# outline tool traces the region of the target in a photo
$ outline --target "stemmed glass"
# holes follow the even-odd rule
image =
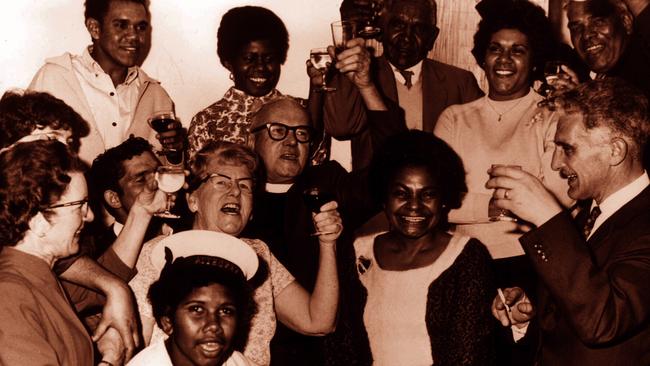
[[[152,115],[148,120],[150,127],[160,134],[169,130],[171,125],[175,125],[177,121],[174,113],[170,111],[165,111],[161,112],[158,112]],[[182,164],[183,160],[183,152],[176,149],[166,149],[163,145],[163,150],[159,154],[164,156],[169,164],[178,165]]]
[[[538,103],[539,107],[551,105],[554,95],[558,90],[556,87],[552,86],[549,82],[556,79],[563,78],[566,73],[562,68],[563,62],[555,60],[551,60],[546,62],[544,66],[544,81],[540,87],[539,92],[546,98]]]
[[[379,9],[380,5],[376,1],[372,1],[370,5],[372,13],[371,16],[366,19],[365,24],[360,25],[361,29],[357,32],[358,36],[367,40],[370,39],[378,39],[381,34],[381,28],[377,26],[377,18],[379,14]]]
[[[335,91],[337,88],[327,85],[327,76],[332,60],[326,48],[315,48],[310,50],[310,61],[315,68],[319,70],[322,74],[322,83],[321,87],[316,90],[318,91]]]
[[[159,189],[167,194],[167,201],[165,210],[154,215],[165,218],[179,218],[181,217],[170,212],[173,194],[182,188],[185,182],[185,173],[182,166],[162,165],[157,168],[155,175],[155,178],[158,184]]]

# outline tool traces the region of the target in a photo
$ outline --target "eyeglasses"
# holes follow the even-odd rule
[[[80,205],[82,206],[82,210],[88,203],[88,199],[86,198],[81,200],[64,203],[57,204],[49,206],[48,209],[53,209],[57,208],[73,206]]]
[[[301,143],[307,143],[311,141],[314,130],[309,126],[288,126],[284,124],[276,122],[269,122],[255,128],[251,130],[252,133],[256,133],[266,128],[269,136],[272,140],[279,141],[284,140],[287,136],[289,131],[293,131],[295,136],[296,140]]]
[[[246,177],[242,178],[234,179],[226,175],[218,173],[213,173],[201,180],[201,184],[209,180],[213,186],[217,191],[226,192],[230,191],[233,187],[235,183],[243,193],[249,194],[253,194],[254,182],[254,178],[250,177]]]

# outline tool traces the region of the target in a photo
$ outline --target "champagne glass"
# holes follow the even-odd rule
[[[314,213],[319,213],[322,206],[325,204],[334,200],[334,196],[324,191],[317,187],[310,187],[303,191],[303,198],[308,208]],[[316,232],[312,234],[312,236],[316,236],[321,235],[326,233]]]
[[[155,175],[155,178],[158,184],[159,189],[167,194],[167,201],[165,210],[154,215],[165,218],[179,218],[181,217],[170,212],[172,200],[172,194],[176,192],[182,188],[185,182],[185,174],[183,168],[178,166],[162,165],[157,168]]]
[[[171,126],[176,124],[177,120],[175,114],[171,111],[155,112],[148,120],[150,127],[160,134],[169,130]],[[176,149],[166,149],[163,145],[163,150],[158,154],[164,156],[169,164],[176,165],[180,165],[183,160],[183,152]]]
[[[327,48],[315,48],[310,50],[310,61],[315,68],[319,70],[322,74],[322,86],[316,91],[335,91],[336,88],[327,85],[327,77],[328,71],[332,61],[331,57],[327,51]]]
[[[331,24],[331,28],[333,40],[333,44],[335,48],[335,53],[338,54],[345,50],[347,42],[354,37],[354,26],[353,22],[347,21],[336,21]]]

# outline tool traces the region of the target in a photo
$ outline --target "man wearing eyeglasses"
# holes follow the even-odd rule
[[[319,266],[319,247],[312,222],[312,212],[303,198],[303,192],[314,187],[337,202],[345,228],[337,246],[337,261],[348,263],[353,256],[351,241],[351,232],[379,210],[370,199],[366,185],[366,174],[363,170],[349,173],[333,160],[317,166],[309,165],[308,158],[314,135],[308,112],[292,97],[282,97],[266,103],[252,118],[250,146],[259,154],[265,168],[265,176],[254,196],[254,204],[252,218],[243,233],[243,237],[260,239],[267,243],[273,253],[306,290],[313,291]],[[275,364],[319,365],[323,363],[322,338],[305,336],[292,331],[279,323],[271,345],[271,356]],[[390,123],[389,119],[399,119],[399,113],[396,108],[387,108],[382,104],[384,110],[376,110],[371,114],[376,123]],[[341,291],[345,291],[346,284],[340,283]]]

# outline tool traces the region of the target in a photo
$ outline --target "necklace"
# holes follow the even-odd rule
[[[521,97],[516,103],[506,110],[500,113],[499,112],[492,103],[489,97],[485,96],[488,105],[498,116],[498,122],[501,122],[503,116],[511,111],[519,105],[525,98],[526,97]]]

